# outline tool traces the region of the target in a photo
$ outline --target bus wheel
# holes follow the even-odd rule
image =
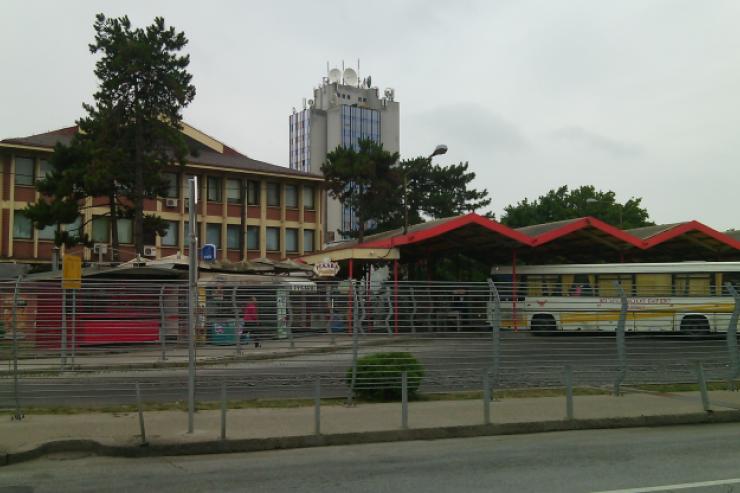
[[[710,334],[710,325],[708,319],[702,315],[685,315],[681,321],[680,328],[680,332],[689,335],[701,336]]]
[[[530,329],[534,332],[553,332],[557,330],[557,324],[553,315],[547,314],[534,314],[531,320]]]

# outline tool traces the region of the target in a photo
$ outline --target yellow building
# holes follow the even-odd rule
[[[156,214],[169,223],[166,236],[155,235],[145,240],[147,256],[158,258],[178,253],[187,254],[188,222],[188,177],[198,176],[198,223],[200,244],[214,243],[218,250],[218,258],[235,261],[265,257],[277,260],[310,253],[321,249],[325,198],[322,177],[253,159],[186,124],[182,128],[191,148],[196,151],[188,157],[185,168],[175,168],[162,175],[171,183],[166,197],[145,200],[145,212]],[[70,127],[27,137],[3,139],[0,143],[0,261],[14,261],[26,263],[50,263],[56,226],[37,231],[21,210],[39,197],[34,183],[50,169],[49,159],[57,142],[69,143],[78,127]],[[108,247],[107,260],[111,249],[108,198],[88,198],[82,216],[76,223],[61,226],[71,232],[80,231],[86,233],[91,241]],[[131,219],[118,219],[118,229],[121,261],[135,257]],[[80,245],[70,249],[69,253],[81,255],[84,260],[97,260],[92,248]]]

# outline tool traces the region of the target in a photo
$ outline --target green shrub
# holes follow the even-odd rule
[[[413,355],[407,352],[387,352],[368,355],[358,359],[355,384],[353,389],[356,396],[368,400],[397,400],[401,398],[401,390],[402,372],[407,371],[408,394],[410,399],[414,396],[419,387],[424,375],[424,368]],[[347,370],[347,385],[352,387],[352,367]]]

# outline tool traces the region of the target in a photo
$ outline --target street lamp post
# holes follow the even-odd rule
[[[407,233],[409,224],[408,217],[408,197],[407,193],[408,183],[408,177],[406,172],[404,170],[403,175],[403,194],[404,216],[404,221],[403,234]],[[447,153],[448,148],[445,144],[441,144],[436,146],[433,152],[427,158],[431,165],[432,158],[437,155],[441,155]]]

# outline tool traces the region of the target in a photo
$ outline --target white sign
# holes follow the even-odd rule
[[[331,277],[336,276],[340,269],[339,263],[328,261],[324,261],[314,265],[313,270],[316,275],[320,277]]]

